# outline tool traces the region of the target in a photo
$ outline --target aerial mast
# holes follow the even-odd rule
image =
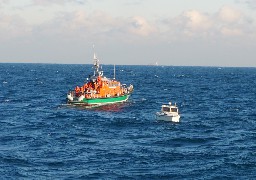
[[[96,55],[95,50],[94,53],[94,58],[93,56],[94,64],[94,76],[102,76],[103,75],[103,71],[99,71],[99,66],[100,68],[99,61],[99,60]],[[94,44],[93,46],[93,51],[94,49]]]

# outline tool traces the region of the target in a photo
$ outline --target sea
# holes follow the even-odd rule
[[[153,66],[116,65],[116,78],[127,85],[133,84],[135,90],[127,102],[92,108],[78,107],[67,105],[66,100],[67,92],[77,86],[81,86],[93,71],[91,64],[36,64],[0,63],[0,179],[163,179],[256,179],[256,68],[222,67]],[[179,123],[157,121],[154,114],[161,109],[161,105],[169,102],[176,103],[179,109],[181,118]],[[105,76],[112,77],[114,73],[112,65],[101,65]]]

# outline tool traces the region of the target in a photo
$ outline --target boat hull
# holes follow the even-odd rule
[[[130,95],[131,94],[125,94],[125,95],[113,97],[99,98],[84,98],[80,101],[74,99],[73,101],[68,100],[68,102],[69,104],[78,105],[90,106],[101,105],[116,103],[127,101]]]
[[[180,115],[172,116],[174,115],[162,115],[157,113],[156,116],[156,120],[163,121],[178,122],[180,121]]]

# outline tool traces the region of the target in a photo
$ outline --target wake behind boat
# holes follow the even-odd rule
[[[68,92],[67,97],[67,103],[70,104],[75,105],[94,106],[98,106],[113,103],[115,103],[127,101],[129,97],[133,91],[133,85],[129,85],[129,87],[128,88],[126,84],[121,84],[121,82],[115,79],[115,77],[112,79],[103,76],[103,71],[100,71],[99,68],[100,67],[98,58],[97,58],[95,52],[94,55],[94,71],[93,75],[89,75],[89,77],[84,85],[75,87],[75,89],[71,91]]]
[[[170,101],[169,104],[166,104],[162,105],[161,110],[161,112],[157,112],[156,115],[156,119],[159,120],[166,121],[179,122],[180,116],[178,111],[178,107],[177,107],[175,102],[175,105],[172,105]]]

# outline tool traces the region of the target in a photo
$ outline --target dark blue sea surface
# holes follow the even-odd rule
[[[116,66],[116,79],[127,84],[133,83],[135,90],[128,102],[89,109],[81,107],[66,106],[66,92],[78,85],[82,85],[84,81],[92,71],[91,65],[26,64],[0,64],[0,179],[256,179],[256,68],[200,67],[148,66]],[[181,115],[181,123],[159,122],[155,120],[155,113],[160,110],[161,105],[170,101],[177,102]],[[113,66],[103,65],[104,74],[108,77],[113,76]]]

